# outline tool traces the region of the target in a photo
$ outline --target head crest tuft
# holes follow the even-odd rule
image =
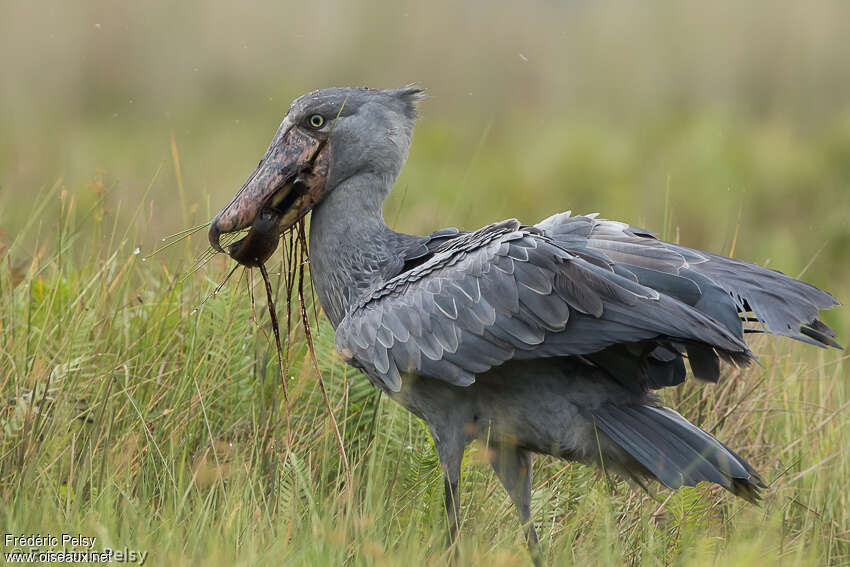
[[[410,84],[400,88],[388,91],[392,95],[396,97],[404,103],[405,107],[405,114],[411,119],[415,119],[418,114],[418,106],[426,97],[425,91],[414,84]]]

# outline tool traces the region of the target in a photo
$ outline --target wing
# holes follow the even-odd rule
[[[650,351],[662,347],[701,348],[714,359],[719,356],[742,363],[751,356],[740,335],[676,297],[647,287],[590,248],[572,252],[538,227],[523,227],[515,220],[509,220],[446,240],[423,262],[393,278],[355,304],[336,329],[336,347],[343,357],[378,379],[388,390],[399,391],[402,373],[412,373],[466,387],[480,374],[508,360],[592,354],[620,344],[647,343]]]
[[[429,259],[438,249],[449,241],[466,234],[453,227],[438,230],[425,237],[417,237],[402,253],[404,263],[402,268],[399,273],[408,271],[420,265]]]
[[[835,332],[817,318],[820,311],[840,304],[829,293],[779,272],[741,261],[660,241],[649,232],[619,222],[597,219],[594,215],[573,217],[567,212],[549,218],[536,225],[556,243],[575,254],[586,255],[645,285],[674,296],[717,320],[736,333],[741,329],[741,320],[759,325],[747,331],[763,331],[792,338],[820,346],[842,347],[835,341]]]

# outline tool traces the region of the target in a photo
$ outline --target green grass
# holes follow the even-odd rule
[[[146,260],[157,237],[208,218],[208,209],[224,202],[226,188],[207,206],[198,179],[198,164],[218,152],[198,135],[182,146],[186,207],[157,222],[152,211],[177,192],[168,139],[160,139],[164,164],[121,181],[132,164],[95,128],[79,132],[93,152],[102,150],[109,172],[75,174],[31,199],[6,196],[5,238],[0,254],[0,436],[0,525],[13,534],[77,532],[98,537],[98,545],[149,550],[148,565],[421,565],[446,561],[442,482],[433,446],[422,423],[378,394],[334,353],[332,330],[322,318],[314,329],[318,360],[350,461],[352,483],[347,479],[301,330],[296,323],[287,341],[289,408],[285,408],[261,279],[238,271],[218,295],[212,292],[231,266],[220,257],[192,272],[193,260],[206,246],[202,233]],[[570,119],[531,133],[514,120],[469,125],[466,131],[437,122],[422,124],[407,168],[386,210],[388,222],[422,233],[450,223],[468,227],[515,215],[528,222],[568,208],[642,224],[690,244],[728,253],[737,232],[736,255],[799,273],[821,247],[806,276],[846,300],[850,238],[846,229],[850,123],[846,119],[805,134],[779,124],[738,122],[707,113],[643,127]],[[837,565],[850,563],[850,419],[850,386],[844,354],[762,337],[752,343],[762,364],[742,371],[730,370],[716,387],[690,383],[664,394],[665,401],[746,456],[771,484],[758,508],[710,486],[646,494],[584,466],[538,457],[534,479],[533,516],[551,564],[632,565]],[[463,518],[460,565],[530,565],[512,506],[475,445],[465,459],[462,482]],[[847,343],[850,317],[844,308],[826,315]],[[291,446],[286,444],[285,412],[291,417]],[[279,258],[269,265],[276,287]],[[153,136],[142,129],[139,140],[152,145]],[[234,157],[227,167],[245,169]],[[287,305],[277,304],[285,321]]]

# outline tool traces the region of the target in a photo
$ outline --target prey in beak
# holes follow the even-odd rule
[[[221,235],[249,228],[245,237],[227,247],[227,253],[240,264],[250,267],[257,267],[265,262],[276,250],[281,234],[290,228],[317,204],[324,196],[330,157],[330,149],[326,136],[307,132],[285,120],[260,163],[230,203],[220,211],[212,221],[209,231],[209,241],[214,249],[224,253],[220,243]]]

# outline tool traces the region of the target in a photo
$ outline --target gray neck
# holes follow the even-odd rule
[[[320,303],[335,329],[345,315],[351,303],[373,287],[397,274],[403,263],[402,252],[416,237],[396,233],[386,226],[382,214],[383,200],[389,192],[391,180],[362,172],[345,180],[331,190],[327,196],[312,212],[309,247],[311,274]]]

